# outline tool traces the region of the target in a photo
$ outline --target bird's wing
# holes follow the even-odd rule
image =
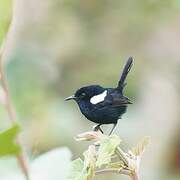
[[[96,107],[98,108],[109,107],[115,107],[126,106],[127,104],[131,104],[130,100],[126,97],[122,95],[117,91],[113,91],[115,90],[108,92],[108,94],[105,98],[103,102],[98,103]]]
[[[121,106],[125,106],[129,104],[131,104],[130,100],[128,100],[130,99],[124,96],[120,96],[118,97],[114,97],[113,101],[112,102],[112,106],[115,107]]]

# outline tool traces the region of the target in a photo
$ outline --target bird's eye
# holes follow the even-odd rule
[[[86,93],[82,93],[81,96],[82,97],[86,96]]]

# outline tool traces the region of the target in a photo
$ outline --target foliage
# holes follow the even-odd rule
[[[87,132],[79,135],[76,138],[77,141],[86,141],[95,140],[96,142],[89,146],[88,150],[84,153],[85,157],[84,162],[83,160],[79,158],[75,160],[71,163],[71,167],[68,178],[70,180],[92,180],[94,176],[99,174],[108,172],[115,173],[124,174],[129,176],[134,180],[138,180],[138,174],[140,163],[141,156],[145,149],[145,147],[148,143],[149,139],[146,137],[131,151],[125,152],[121,149],[119,145],[120,145],[121,139],[116,135],[107,136],[102,134],[101,132]]]
[[[19,145],[15,143],[15,138],[18,133],[20,130],[19,126],[18,125],[14,125],[14,126],[0,133],[0,156],[11,155],[16,155],[20,152],[20,148],[21,149]]]
[[[9,25],[11,20],[12,6],[12,0],[0,0],[0,46],[2,42],[6,33],[8,30]]]
[[[87,178],[87,173],[85,169],[84,168],[84,162],[79,158],[75,160],[74,160],[71,165],[71,170],[70,168],[71,173],[68,177],[69,180],[81,180],[85,179],[86,176]]]
[[[96,165],[99,169],[102,165],[109,164],[107,163],[111,162],[111,158],[114,153],[116,149],[119,145],[121,141],[119,137],[115,135],[113,135],[109,137],[105,136],[102,139],[100,143],[100,147],[98,151],[98,155]]]
[[[132,153],[136,156],[140,156],[144,151],[146,147],[149,143],[149,137],[144,137],[137,145],[137,146],[132,149]]]
[[[85,180],[85,179],[89,180],[93,177],[95,168],[96,156],[95,147],[90,145],[87,151],[85,151],[84,155],[85,159],[84,162],[79,158],[75,160],[71,163],[71,167],[70,172],[71,172],[68,177],[68,180]]]

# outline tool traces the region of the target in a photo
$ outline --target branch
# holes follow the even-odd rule
[[[139,170],[140,160],[145,148],[149,141],[149,138],[145,137],[139,142],[137,146],[127,152],[123,151],[120,146],[121,139],[117,135],[113,135],[109,136],[103,134],[99,131],[93,131],[89,132],[85,132],[80,134],[76,136],[76,140],[79,141],[96,141],[92,143],[94,148],[95,145],[97,150],[89,151],[88,162],[91,162],[91,166],[86,163],[83,163],[87,165],[88,166],[84,166],[82,170],[87,168],[91,170],[86,172],[88,174],[93,172],[94,170],[94,175],[99,175],[109,173],[113,173],[126,175],[133,180],[139,180]],[[81,174],[81,170],[77,171],[77,169],[73,169],[77,172],[77,176]],[[115,158],[113,160],[114,156],[118,157],[119,159]],[[87,159],[85,158],[84,162],[87,162]],[[89,146],[89,150],[90,148],[92,146]],[[75,160],[74,162],[79,162]],[[77,177],[73,175],[75,178]],[[95,159],[93,158],[96,157]],[[81,162],[82,164],[82,159]]]
[[[10,97],[7,83],[4,75],[2,59],[3,55],[3,49],[5,48],[2,48],[0,54],[0,81],[2,88],[4,92],[5,98],[5,107],[10,120],[12,124],[16,123],[16,114],[12,105]],[[19,145],[20,145],[22,150],[21,154],[17,155],[17,159],[19,163],[19,167],[20,166],[22,171],[26,178],[26,180],[29,180],[29,175],[28,170],[27,159],[23,150],[23,147],[20,141],[19,137],[18,136],[16,140]]]
[[[130,176],[131,174],[132,173],[128,170],[122,169],[113,168],[109,168],[107,169],[103,169],[95,171],[95,175],[98,175],[110,173],[122,174]]]
[[[139,180],[139,177],[137,173],[133,173],[135,174],[131,175],[131,180]]]
[[[126,166],[128,167],[129,165],[129,161],[125,154],[121,149],[122,148],[118,147],[116,148],[116,152],[120,159],[122,159]]]

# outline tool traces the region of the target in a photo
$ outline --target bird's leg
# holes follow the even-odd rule
[[[113,127],[110,132],[109,135],[110,136],[113,132],[117,124],[118,123],[114,123],[113,126]]]
[[[93,131],[96,131],[100,130],[101,132],[102,133],[103,133],[102,129],[99,127],[103,124],[99,124],[94,126],[93,127]]]

